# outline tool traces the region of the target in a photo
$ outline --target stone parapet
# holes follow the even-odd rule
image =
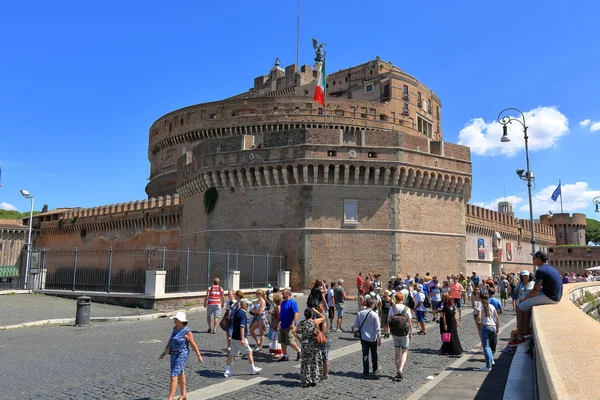
[[[88,208],[69,209],[63,213],[55,220],[42,222],[41,230],[43,235],[83,234],[82,232],[105,232],[123,230],[132,230],[139,231],[148,229],[157,230],[179,229],[182,205],[180,203],[179,194],[168,196]]]
[[[530,221],[521,219],[517,221],[513,216],[470,204],[468,204],[466,210],[466,216],[467,232],[470,233],[492,236],[495,231],[500,232],[504,238],[516,241],[530,236]],[[545,244],[554,244],[555,236],[553,227],[545,224],[535,223],[534,227],[536,235],[536,239]]]
[[[535,348],[535,356],[538,392],[538,398],[552,400],[565,399],[590,400],[599,398],[597,391],[582,383],[580,378],[584,376],[587,382],[600,382],[600,371],[597,367],[600,363],[600,353],[593,348],[566,342],[570,338],[577,338],[577,343],[589,343],[600,337],[600,323],[589,317],[573,304],[571,297],[587,290],[591,292],[599,291],[600,282],[589,283],[569,284],[564,286],[562,299],[558,304],[537,306],[532,309],[532,319]]]

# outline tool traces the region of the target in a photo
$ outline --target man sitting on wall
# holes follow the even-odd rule
[[[530,326],[525,327],[525,321],[530,319],[531,308],[535,306],[547,304],[558,304],[562,298],[563,286],[562,278],[557,270],[552,266],[547,264],[548,256],[542,251],[536,251],[533,262],[537,269],[535,273],[535,283],[534,287],[530,292],[517,306],[523,313],[517,313],[517,324],[518,334],[517,339],[509,343],[509,345],[516,345],[525,342],[525,338],[530,336]]]

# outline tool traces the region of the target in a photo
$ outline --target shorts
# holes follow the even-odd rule
[[[333,319],[335,315],[335,306],[329,306],[328,309],[328,317],[331,319]]]
[[[328,362],[328,356],[331,345],[331,344],[330,340],[327,340],[325,344],[315,346],[317,347],[317,348],[321,353],[322,358],[322,362]]]
[[[241,345],[241,340],[232,339],[231,342],[230,350],[229,354],[234,356],[238,355],[238,351],[242,355],[246,355],[252,351],[249,345],[248,339],[246,337],[245,345]]]
[[[462,303],[460,298],[453,298],[454,302],[454,303],[458,309],[462,308]]]
[[[220,304],[215,304],[217,305],[208,305],[207,308],[207,316],[209,316],[213,315],[214,318],[220,318],[221,316],[221,308]]]
[[[389,311],[388,309],[388,312],[384,312],[382,311],[380,318],[380,324],[382,327],[386,327],[388,322]]]
[[[409,337],[407,336],[396,336],[392,335],[393,343],[395,348],[399,348],[406,349],[406,351],[409,347],[409,342],[410,344]]]
[[[441,303],[441,301],[434,301],[430,302],[432,303],[432,311],[434,312],[438,311],[439,307]]]
[[[290,345],[295,342],[295,338],[292,331],[292,327],[285,329],[281,328],[278,334],[278,342],[282,345]]]
[[[425,319],[426,311],[415,311],[417,319],[417,322],[425,322]]]
[[[519,303],[517,306],[521,311],[525,312],[529,312],[532,307],[540,305],[549,304],[557,304],[559,303],[549,298],[545,295],[543,293],[539,293],[539,294],[524,301]]]
[[[336,303],[336,307],[337,313],[338,318],[339,318],[343,317],[344,311],[344,303]]]
[[[503,300],[507,300],[508,298],[508,294],[506,290],[501,290],[500,293],[500,298]]]

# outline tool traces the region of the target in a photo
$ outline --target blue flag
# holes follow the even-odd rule
[[[558,186],[552,194],[551,197],[552,200],[556,202],[558,198],[559,195],[563,195],[561,193],[561,184],[558,185]]]

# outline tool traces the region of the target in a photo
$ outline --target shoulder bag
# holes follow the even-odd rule
[[[326,343],[328,341],[327,340],[325,336],[319,328],[318,325],[313,323],[314,326],[313,331],[313,340],[314,344],[318,345],[322,345]]]
[[[353,334],[354,334],[354,337],[360,339],[361,337],[361,331],[364,324],[369,316],[370,316],[371,312],[372,311],[370,311],[365,318],[361,324],[358,330],[355,330]]]

